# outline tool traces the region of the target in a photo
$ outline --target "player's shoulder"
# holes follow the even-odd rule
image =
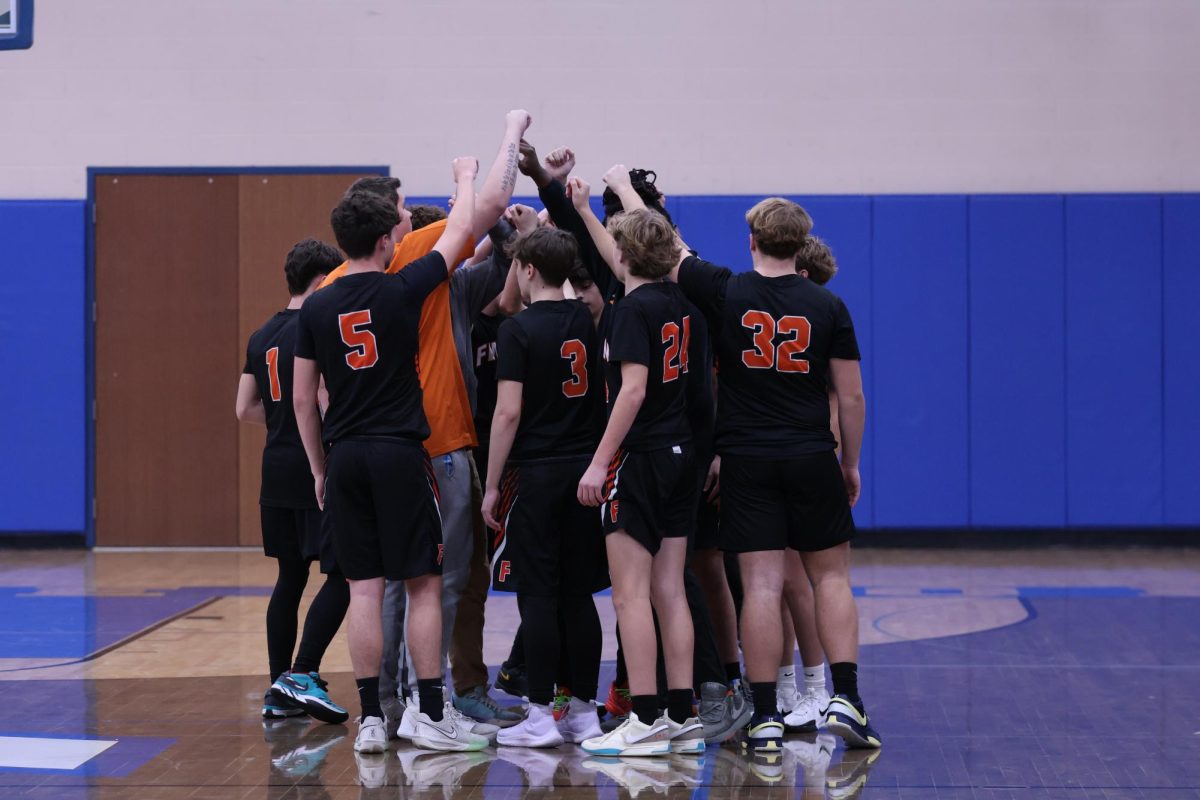
[[[296,310],[284,310],[275,313],[250,335],[249,344],[251,349],[261,346],[265,347],[270,342],[293,327],[298,315]]]

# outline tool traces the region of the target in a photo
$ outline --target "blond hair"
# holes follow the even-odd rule
[[[679,250],[676,240],[676,231],[662,215],[647,209],[637,209],[610,218],[609,231],[621,252],[622,258],[631,275],[655,281],[664,277],[679,263]]]
[[[767,256],[786,259],[794,258],[801,247],[813,224],[810,216],[801,206],[784,198],[775,197],[762,200],[747,212],[746,219],[758,250]]]

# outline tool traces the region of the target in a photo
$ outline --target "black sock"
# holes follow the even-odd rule
[[[379,676],[356,679],[357,686],[362,712],[363,719],[371,716],[383,718],[379,695]]]
[[[771,715],[778,714],[775,681],[761,683],[751,683],[750,687],[753,696],[755,715]]]
[[[508,673],[514,669],[523,670],[525,663],[522,628],[519,626],[515,635],[509,655],[501,667]]]
[[[529,703],[539,705],[548,705],[552,703],[561,647],[557,598],[518,594],[518,606],[521,618],[522,638],[526,656]]]
[[[741,674],[740,663],[735,661],[730,663],[725,664],[725,670],[727,683],[731,685],[736,681],[741,681]]]
[[[862,702],[858,692],[857,677],[857,664],[853,662],[838,662],[830,665],[835,695],[845,695],[861,711]]]
[[[658,699],[656,695],[632,695],[632,711],[643,724],[651,725],[658,716]]]
[[[671,720],[677,723],[682,723],[692,716],[692,707],[693,693],[691,689],[669,689],[667,695],[667,704],[668,714]]]
[[[346,579],[339,574],[329,574],[308,610],[300,643],[292,670],[301,673],[318,672],[323,655],[343,622],[349,603],[349,587]]]
[[[273,682],[290,667],[296,640],[298,611],[308,577],[308,562],[297,560],[279,560],[277,580],[268,605],[266,617],[269,669]]]
[[[596,699],[598,692],[598,677],[602,643],[602,630],[594,600],[589,594],[579,597],[565,597],[560,600],[560,619],[564,626],[562,637],[567,660],[568,684],[573,696],[585,702]],[[560,673],[564,669],[560,663]]]
[[[436,678],[430,679],[417,679],[420,712],[427,715],[433,721],[441,721],[443,717],[444,695],[443,680]]]

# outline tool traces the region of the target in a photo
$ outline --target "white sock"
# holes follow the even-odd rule
[[[822,663],[815,666],[804,666],[803,669],[804,680],[806,693],[824,691],[826,687],[825,676],[825,664]]]
[[[778,668],[777,677],[777,687],[782,686],[790,686],[794,689],[796,686],[795,677],[796,673],[795,664],[788,666],[782,666]]]

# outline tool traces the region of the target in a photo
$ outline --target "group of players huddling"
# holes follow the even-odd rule
[[[857,688],[858,620],[847,573],[865,410],[854,329],[844,302],[821,286],[837,268],[803,208],[781,197],[761,201],[746,214],[753,271],[737,274],[694,255],[666,212],[653,173],[614,166],[604,177],[604,222],[591,211],[588,183],[570,176],[575,155],[563,147],[541,160],[526,139],[528,112],[509,112],[498,157],[476,193],[476,158],[454,159],[452,209],[406,208],[398,179],[371,176],[355,181],[330,215],[339,249],[311,239],[294,246],[284,268],[292,301],[251,337],[237,401],[238,418],[267,425],[261,500],[264,551],[278,561],[279,577],[266,614],[271,677],[262,712],[267,719],[304,715],[337,724],[350,715],[328,697],[319,661],[344,619],[361,706],[355,751],[384,753],[390,738],[407,738],[420,748],[452,751],[579,744],[590,755],[633,756],[697,753],[737,735],[755,753],[779,751],[786,730],[828,729],[852,747],[878,748]],[[489,587],[515,593],[522,623],[496,687],[528,699],[522,714],[493,701],[482,654],[484,606]],[[611,586],[619,636],[617,676],[604,703],[597,707],[602,632],[593,594]],[[325,575],[295,647],[299,603],[314,559]],[[519,171],[534,180],[545,211],[510,204]],[[800,644],[805,690],[796,687],[792,642]],[[825,689],[825,660],[834,681],[832,697]]]

